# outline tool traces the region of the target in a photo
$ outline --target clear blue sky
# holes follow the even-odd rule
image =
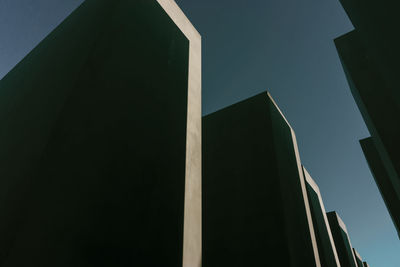
[[[338,0],[176,0],[202,35],[203,39],[203,113],[207,114],[268,89],[295,130],[303,163],[319,185],[327,210],[336,210],[348,226],[352,244],[372,267],[400,267],[400,243],[388,213],[371,175],[357,140],[369,135],[349,89],[332,40],[336,37],[349,31],[353,28]],[[0,79],[83,1],[81,0],[0,0]]]

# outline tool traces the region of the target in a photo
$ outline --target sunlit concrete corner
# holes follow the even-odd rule
[[[384,201],[394,224],[396,228],[398,233],[400,228],[400,201],[392,183],[389,175],[384,165],[377,149],[374,141],[372,137],[371,137],[360,140],[360,143],[369,167]]]

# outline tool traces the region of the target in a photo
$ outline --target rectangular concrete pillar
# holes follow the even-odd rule
[[[306,182],[307,191],[311,210],[312,218],[313,223],[317,241],[320,260],[321,262],[321,266],[329,266],[340,267],[340,264],[336,250],[336,247],[332,235],[325,209],[321,194],[318,186],[312,178],[306,169],[303,166],[303,171]]]
[[[357,29],[334,40],[352,93],[372,137],[376,152],[388,178],[396,199],[400,199],[400,153],[398,148],[400,147],[400,127],[398,121],[398,114],[400,114],[400,96],[393,95],[393,91],[388,82],[387,78],[379,67],[377,60],[372,56],[368,48],[372,44],[364,42],[362,37],[363,33],[362,30]],[[393,221],[398,229],[400,218],[395,210],[390,212],[395,217]],[[398,205],[393,203],[387,206],[389,208]],[[397,85],[395,91],[399,91]]]
[[[357,267],[357,263],[355,257],[347,230],[346,226],[342,220],[336,212],[332,211],[327,213],[327,216],[335,244],[337,252],[341,267]]]
[[[355,0],[339,0],[355,28],[359,34],[360,40],[365,46],[366,51],[368,55],[368,59],[374,61],[377,70],[383,78],[385,82],[385,88],[375,91],[376,95],[381,93],[390,94],[400,109],[400,92],[398,89],[400,85],[399,72],[400,74],[400,66],[398,63],[400,60],[400,40],[397,33],[400,20],[398,13],[399,4],[397,0],[387,0],[377,2],[373,0],[365,0],[361,1]]]
[[[358,253],[356,249],[353,248],[353,250],[357,264],[357,267],[364,267],[362,258],[359,253]]]
[[[394,188],[388,173],[384,165],[377,149],[374,141],[372,137],[371,137],[360,140],[361,146],[370,169],[376,183],[384,201],[394,224],[397,230],[398,234],[400,233],[400,200]]]
[[[0,265],[5,266],[178,266],[199,267],[201,263],[201,38],[173,0],[87,0],[0,81],[0,217]]]
[[[320,266],[319,257],[303,173],[294,132],[268,93],[263,93],[203,117],[203,267],[238,266]]]

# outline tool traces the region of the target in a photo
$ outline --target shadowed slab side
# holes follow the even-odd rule
[[[350,240],[347,230],[346,226],[342,220],[336,212],[332,211],[327,213],[327,216],[336,248],[341,267],[357,267],[357,265],[355,257]]]
[[[173,1],[139,0],[87,0],[47,37],[9,73],[0,82],[0,121],[3,126],[0,130],[0,213],[3,218],[0,223],[0,266],[200,266],[201,258],[201,138],[201,67],[200,63],[201,47],[200,37]]]
[[[400,39],[397,33],[400,20],[398,12],[399,4],[397,0],[388,0],[377,2],[373,0],[366,0],[362,1],[354,0],[339,0],[355,28],[359,34],[360,41],[364,44],[366,53],[369,59],[374,62],[377,71],[382,77],[385,82],[386,88],[375,91],[375,95],[377,96],[384,91],[396,102],[398,113],[400,108],[400,91],[398,90],[400,83],[399,77],[400,67],[398,63],[400,60]]]
[[[396,86],[389,81],[388,70],[388,62],[384,63],[386,70],[382,71],[379,60],[372,55],[376,48],[372,42],[367,42],[364,38],[366,28],[357,28],[346,34],[335,39],[335,44],[353,96],[359,108],[373,140],[376,162],[379,161],[379,166],[385,168],[380,173],[385,173],[385,176],[390,184],[391,189],[384,191],[380,191],[384,194],[394,194],[394,196],[382,196],[387,199],[396,199],[396,201],[386,206],[390,209],[396,208],[390,211],[393,220],[398,230],[400,218],[397,214],[400,212],[397,203],[400,198],[400,155],[399,151],[400,143],[400,129],[398,117],[400,113],[400,95],[396,95],[400,91],[398,90],[399,82],[398,76],[396,73]],[[394,58],[393,50],[388,48],[383,51],[382,48],[376,51],[382,52],[387,56]],[[356,2],[350,0],[348,1],[344,0],[341,2],[348,4]],[[371,31],[368,35],[372,34],[374,39],[382,33],[374,34],[373,35]],[[368,0],[363,8],[371,5],[371,1]],[[383,39],[378,38],[377,42],[384,42]],[[399,65],[396,60],[396,69]],[[397,55],[399,49],[395,48]],[[377,8],[384,5],[378,4]],[[357,15],[362,16],[362,12]]]
[[[362,258],[355,248],[353,248],[353,251],[356,259],[357,265],[359,267],[363,267],[363,260]]]
[[[391,217],[394,224],[398,233],[399,233],[400,223],[400,200],[394,188],[390,178],[384,165],[377,149],[374,141],[372,137],[363,139],[359,141],[366,159],[369,167],[380,192]]]
[[[203,267],[220,266],[320,266],[306,190],[293,131],[268,93],[262,93],[204,117],[203,122]]]

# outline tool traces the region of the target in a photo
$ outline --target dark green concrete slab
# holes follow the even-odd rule
[[[353,252],[351,243],[348,234],[347,229],[345,225],[337,213],[333,211],[334,212],[328,212],[327,215],[329,223],[334,240],[337,252],[341,267],[357,267],[357,263]]]
[[[357,264],[357,267],[364,267],[362,258],[359,253],[358,253],[356,249],[353,248],[353,250]]]
[[[389,176],[387,172],[373,140],[370,136],[369,138],[361,139],[360,142],[361,146],[368,163],[370,169],[373,175],[375,181],[391,216],[393,222],[396,228],[398,233],[400,228],[400,200],[394,189]]]
[[[267,93],[263,93],[204,117],[203,124],[203,267],[238,266],[320,266],[317,253],[314,235],[310,230],[311,215],[308,206],[306,191],[293,132],[281,113]]]
[[[387,83],[377,68],[376,64],[373,60],[366,52],[365,47],[360,40],[358,31],[355,30],[335,40],[335,43],[353,95],[369,130],[376,143],[377,148],[390,175],[396,191],[400,194],[400,182],[399,178],[400,164],[400,154],[398,149],[400,146],[400,140],[398,137],[400,134],[400,127],[398,117],[400,111],[395,102],[396,99],[387,90]]]
[[[183,218],[184,204],[189,41],[155,0],[127,1],[87,0],[8,74],[0,83],[0,215],[0,266],[180,266],[182,262]]]

